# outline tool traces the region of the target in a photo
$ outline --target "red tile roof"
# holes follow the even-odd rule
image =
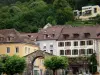
[[[26,43],[35,44],[32,42],[31,41],[28,37],[24,36],[22,36],[19,32],[14,29],[3,29],[1,30],[0,31],[0,43]]]

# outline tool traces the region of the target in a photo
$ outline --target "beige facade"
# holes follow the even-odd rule
[[[100,7],[97,5],[93,6],[86,6],[82,7],[82,10],[78,11],[80,10],[75,11],[74,9],[75,15],[75,17],[78,19],[84,20],[88,20],[93,17],[95,17],[100,14]]]
[[[0,50],[1,48],[0,53],[1,54],[6,54],[11,56],[15,54],[21,56],[21,57],[31,53],[37,50],[39,50],[39,47],[32,45],[28,44],[24,44],[23,42],[23,44],[19,43],[12,43],[14,44],[10,43],[6,43],[8,44],[0,44]]]

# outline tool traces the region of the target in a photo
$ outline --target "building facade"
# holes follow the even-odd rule
[[[45,29],[40,30],[38,33],[37,37],[35,39],[35,43],[39,46],[41,50],[45,51],[58,56],[66,56],[72,60],[76,60],[76,58],[83,57],[88,57],[94,53],[98,54],[97,55],[97,60],[100,65],[100,58],[99,51],[100,47],[99,49],[100,41],[100,26],[82,26],[78,27],[66,26],[58,26],[60,25],[56,26],[49,27]],[[85,59],[84,61],[77,61],[76,65],[75,63],[70,64],[69,70],[72,70],[74,74],[78,72],[84,72],[82,71],[89,73],[88,66],[88,61],[87,63]],[[98,65],[97,65],[98,67],[100,66]]]
[[[14,29],[2,29],[4,30],[0,30],[0,55],[5,54],[12,56],[13,55],[17,55],[21,57],[23,57],[32,53],[38,50],[40,50],[39,46],[38,46],[34,43],[35,42],[31,40],[35,38],[35,37],[30,40],[30,37],[29,39],[30,36],[25,36],[25,34],[22,34],[17,31]],[[37,58],[35,61],[33,71],[34,69],[34,75],[44,75],[45,70],[46,70],[43,63],[44,59],[45,58]]]
[[[81,11],[77,10],[74,10],[74,13],[76,17],[76,19],[86,20],[90,20],[88,19],[98,16],[96,15],[100,15],[100,7],[97,5],[93,6],[86,6],[82,7],[82,10]]]

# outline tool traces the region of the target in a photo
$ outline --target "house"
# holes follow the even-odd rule
[[[21,57],[23,57],[32,53],[38,50],[40,50],[39,46],[38,46],[34,43],[34,39],[32,42],[32,39],[36,38],[31,36],[30,35],[29,33],[28,36],[25,36],[24,32],[23,34],[22,34],[17,31],[14,29],[3,29],[1,30],[0,31],[0,55],[5,54],[12,56],[13,55],[17,55]],[[34,74],[36,75],[41,74],[39,75],[43,75],[43,74],[45,71],[46,70],[43,64],[44,58],[37,58],[34,63],[34,67],[33,71],[34,69]],[[31,40],[29,39],[32,38]]]
[[[69,25],[64,26],[60,25],[55,26],[49,27],[38,32],[38,36],[36,37],[36,41],[35,43],[39,45],[40,49],[49,53],[59,56],[66,56],[71,60],[73,61],[71,65],[71,62],[70,65],[69,70],[73,71],[74,74],[78,72],[87,72],[87,73],[89,72],[88,67],[88,62],[86,58],[85,60],[84,58],[85,57],[87,58],[88,57],[94,53],[98,54],[97,55],[97,60],[99,64],[99,65],[95,65],[99,67],[100,67],[100,55],[99,56],[100,49],[99,44],[100,46],[100,36],[99,38],[100,32],[100,26],[85,26],[73,27]],[[83,57],[84,60],[81,60]],[[74,62],[75,60],[75,64]],[[81,59],[80,58],[81,56]]]
[[[84,6],[84,7],[82,7],[82,10],[79,11],[79,10],[76,11],[74,10],[74,14],[76,14],[75,16],[77,19],[81,19],[81,20],[88,20],[90,19],[97,16],[97,15],[100,15],[100,7],[98,5],[94,5],[94,6],[90,5],[90,6]],[[76,13],[77,13],[77,14]],[[77,17],[78,17],[78,18]]]

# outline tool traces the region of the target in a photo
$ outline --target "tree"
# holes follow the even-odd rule
[[[0,75],[2,74],[3,70],[3,63],[1,62],[1,58],[0,61]]]
[[[53,4],[54,8],[55,8],[56,18],[57,24],[61,24],[62,25],[69,21],[75,20],[74,19],[74,17],[72,9],[67,1],[68,0],[55,0]]]
[[[96,53],[94,53],[90,56],[89,61],[89,66],[90,72],[94,74],[96,71],[97,73],[97,64]]]
[[[18,73],[22,73],[25,67],[26,63],[25,64],[25,59],[21,57],[14,55],[12,56],[10,56],[6,61],[4,67],[5,65],[5,73],[9,75],[13,75]]]
[[[100,24],[100,15],[96,15],[98,16],[92,18],[93,20],[96,24]]]
[[[56,75],[56,70],[59,69],[63,69],[67,68],[68,64],[68,59],[66,57],[62,57],[55,56],[45,59],[44,64],[46,68],[52,70],[53,71],[53,75]]]

